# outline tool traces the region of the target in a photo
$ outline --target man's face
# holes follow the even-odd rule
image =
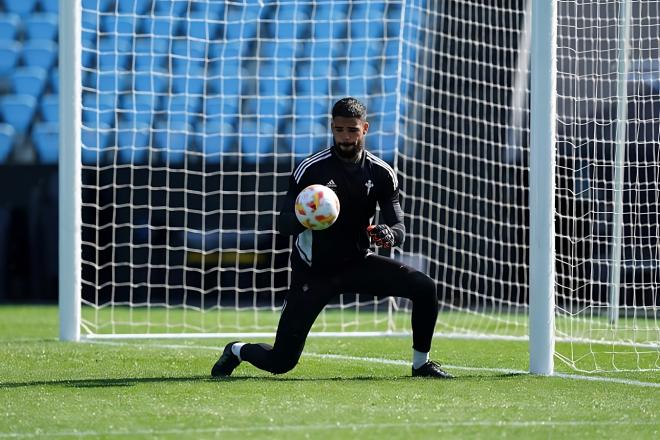
[[[331,126],[334,139],[338,154],[344,158],[351,159],[358,157],[364,146],[364,138],[368,130],[369,123],[359,118],[351,118],[338,116],[333,118]]]

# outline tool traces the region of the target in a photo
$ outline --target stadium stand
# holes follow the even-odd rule
[[[58,19],[56,14],[50,13],[36,13],[28,17],[24,22],[24,28],[27,39],[34,40],[43,40],[56,41],[58,33]]]
[[[81,159],[83,164],[88,165],[101,165],[108,162],[107,149],[110,143],[111,134],[114,134],[109,125],[102,122],[90,122],[83,125],[81,133],[81,138],[83,146],[81,153]]]
[[[42,97],[40,101],[39,109],[42,120],[46,122],[55,123],[59,123],[59,96],[55,94],[50,94]]]
[[[0,113],[2,116],[4,121],[12,125],[17,133],[23,135],[27,133],[36,110],[36,105],[37,101],[35,97],[28,95],[9,95],[0,99]]]
[[[59,128],[57,122],[43,122],[35,124],[32,135],[34,145],[39,161],[46,164],[54,164],[58,162]]]
[[[20,44],[13,41],[0,41],[0,86],[3,90],[9,87],[9,79],[8,75],[10,75],[18,61],[20,50]]]
[[[150,134],[149,130],[150,124],[137,121],[127,120],[120,120],[117,129],[117,163],[122,164],[146,164],[148,161]]]
[[[15,14],[0,13],[0,41],[11,41],[15,39],[18,33],[20,25],[20,18]]]
[[[118,148],[118,159],[121,163],[150,161],[147,144],[175,145],[176,151],[164,158],[173,163],[183,163],[185,149],[202,152],[205,161],[218,162],[222,151],[231,150],[256,155],[254,160],[270,160],[276,137],[278,152],[291,147],[298,156],[309,149],[303,145],[305,139],[316,147],[328,141],[326,120],[317,115],[325,115],[332,96],[347,93],[363,98],[374,94],[380,99],[392,95],[397,85],[397,66],[386,61],[398,57],[399,24],[394,9],[383,2],[358,3],[327,2],[287,9],[274,4],[161,0],[82,0],[83,121],[86,140],[93,140],[96,147],[82,155],[89,164],[107,158],[101,150],[111,145]],[[58,146],[53,125],[58,123],[59,76],[57,66],[58,2],[53,0],[0,0],[0,91],[3,95],[0,121],[15,130],[8,148],[34,148],[38,160],[52,162],[57,155],[47,155],[48,143]],[[136,150],[128,150],[129,127],[138,127],[159,132],[148,138],[142,131],[132,135]],[[162,126],[166,123],[189,129],[184,135],[171,127],[163,134]],[[379,112],[395,108],[395,102],[375,103]],[[394,138],[383,133],[377,140],[391,146]],[[104,134],[92,136],[92,127],[104,128]],[[230,133],[213,135],[215,129]],[[356,77],[376,79],[355,81]]]
[[[22,67],[14,70],[10,77],[13,93],[20,95],[29,95],[38,99],[42,94],[46,86],[47,72],[45,69],[38,67]]]
[[[57,14],[59,13],[59,1],[45,0],[40,0],[39,4],[42,11]]]
[[[0,163],[5,163],[11,153],[13,145],[15,132],[14,128],[10,124],[0,123]]]
[[[38,0],[3,0],[4,5],[7,11],[18,15],[23,18],[29,16],[35,8]]]
[[[51,68],[57,61],[58,48],[56,43],[50,40],[28,40],[24,42],[21,54],[22,62],[27,66],[40,67],[47,70]]]

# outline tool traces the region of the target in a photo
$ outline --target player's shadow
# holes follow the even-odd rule
[[[64,380],[13,382],[0,383],[0,389],[5,388],[16,388],[38,386],[58,386],[78,388],[113,387],[128,387],[137,385],[143,383],[158,383],[195,382],[199,382],[211,379],[207,376],[198,375],[198,376],[166,377],[121,378],[86,379],[70,380]]]
[[[76,388],[132,387],[140,384],[155,383],[177,383],[194,382],[225,383],[246,381],[261,382],[342,382],[368,382],[403,381],[410,380],[414,381],[433,380],[436,379],[414,378],[407,375],[399,376],[351,376],[317,377],[263,376],[236,376],[221,378],[213,378],[206,375],[195,375],[191,376],[169,377],[112,378],[65,380],[53,380],[17,382],[8,382],[0,383],[0,388],[15,388],[45,386],[58,386]],[[492,375],[461,375],[445,382],[473,380],[497,380],[511,378],[517,376],[526,376],[522,373],[503,373]],[[444,380],[436,380],[439,382]]]

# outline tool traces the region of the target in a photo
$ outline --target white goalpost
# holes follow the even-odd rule
[[[241,335],[273,336],[289,278],[290,239],[276,234],[278,199],[284,194],[290,173],[304,157],[331,144],[328,115],[334,101],[349,94],[367,103],[370,125],[366,147],[394,167],[400,184],[407,231],[406,243],[390,255],[420,269],[437,281],[440,312],[436,331],[439,336],[530,340],[530,373],[553,374],[556,361],[580,371],[660,370],[658,310],[660,267],[660,158],[659,143],[660,1],[505,0],[498,2],[424,0],[350,1],[60,0],[60,335],[62,339],[231,337]],[[352,336],[409,334],[410,305],[406,300],[382,300],[346,291],[326,308],[311,331],[315,335]]]

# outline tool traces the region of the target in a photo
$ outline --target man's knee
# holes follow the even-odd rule
[[[431,298],[435,301],[437,301],[436,285],[435,281],[425,274],[418,271],[416,271],[410,274],[410,280],[409,280],[411,289],[415,292],[416,296],[420,296],[424,298]]]
[[[273,374],[283,374],[288,372],[292,370],[297,364],[300,356],[294,356],[288,355],[290,356],[277,356],[271,366],[270,371]]]

